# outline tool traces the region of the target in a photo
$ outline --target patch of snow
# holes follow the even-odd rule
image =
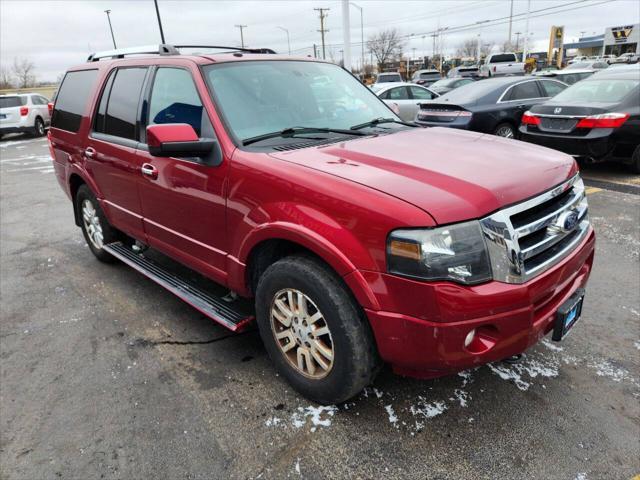
[[[615,366],[607,360],[601,360],[597,362],[590,362],[586,365],[594,370],[595,368],[597,376],[607,377],[611,379],[616,382],[620,382],[623,380],[629,379],[629,372],[623,368]]]
[[[448,407],[446,405],[443,401],[426,402],[424,397],[419,396],[419,401],[417,405],[412,405],[410,408],[410,412],[415,416],[421,416],[425,418],[432,418],[443,413]]]
[[[640,350],[640,341],[634,341],[634,345],[636,349]]]
[[[300,460],[301,459],[297,458],[296,463],[294,467],[295,471],[298,475],[301,475],[300,464]]]
[[[575,480],[587,480],[587,474],[585,473],[578,473],[574,479]]]
[[[471,398],[469,393],[467,391],[460,389],[455,389],[454,391],[454,395],[455,399],[459,402],[461,407],[467,407],[468,405],[468,400]]]
[[[398,423],[398,417],[397,417],[391,404],[384,407],[388,415],[389,421],[395,428],[398,428],[397,421]]]
[[[280,418],[276,417],[271,417],[265,421],[265,425],[269,427],[272,426],[276,426],[281,423],[282,420]]]
[[[557,377],[559,374],[559,361],[556,359],[550,359],[545,363],[539,360],[530,357],[526,357],[522,362],[511,365],[500,363],[492,363],[488,364],[490,370],[504,380],[513,380],[517,387],[521,390],[525,391],[529,389],[532,384],[523,378],[526,373],[530,378],[543,377]]]
[[[332,421],[330,417],[333,417],[338,410],[337,406],[332,405],[328,406],[322,406],[316,407],[312,406],[304,407],[298,407],[298,412],[294,412],[291,418],[292,423],[295,428],[300,428],[306,425],[308,419],[310,419],[312,426],[311,432],[315,432],[318,427],[328,427],[331,425]]]
[[[550,350],[555,351],[563,351],[563,347],[557,345],[546,339],[542,339],[540,343],[541,343],[547,348]]]
[[[531,384],[527,382],[522,379],[520,374],[514,369],[508,368],[504,365],[500,364],[495,364],[489,363],[488,366],[494,374],[498,375],[501,379],[509,381],[509,380],[513,380],[518,388],[523,391],[527,391]]]

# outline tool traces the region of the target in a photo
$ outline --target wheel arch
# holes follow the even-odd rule
[[[69,177],[68,184],[69,182],[69,191],[72,202],[73,207],[75,224],[79,227],[81,226],[81,222],[79,212],[77,208],[76,196],[78,191],[81,186],[87,184],[83,178],[77,173],[72,173]]]
[[[312,256],[326,265],[342,279],[348,291],[363,308],[380,309],[379,305],[375,296],[360,273],[348,257],[343,254],[337,247],[327,240],[313,233],[306,235],[300,232],[279,229],[275,231],[268,231],[246,244],[240,253],[237,272],[230,271],[230,286],[235,289],[251,296],[255,293],[255,288],[260,275],[272,264],[282,258],[296,254],[304,254]]]

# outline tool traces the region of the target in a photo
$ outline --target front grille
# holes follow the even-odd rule
[[[491,259],[494,279],[510,283],[523,283],[555,265],[572,252],[589,231],[588,208],[582,180],[577,174],[572,179],[537,197],[500,211],[481,220]]]

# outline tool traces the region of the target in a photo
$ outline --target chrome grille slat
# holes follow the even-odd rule
[[[588,207],[582,180],[577,175],[549,191],[519,204],[507,208],[480,220],[492,265],[494,279],[508,283],[523,283],[555,265],[568,255],[586,236],[589,230]]]

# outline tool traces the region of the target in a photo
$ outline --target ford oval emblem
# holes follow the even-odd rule
[[[558,217],[555,223],[551,225],[551,229],[557,232],[568,232],[574,229],[578,223],[579,217],[577,210],[572,210],[563,213]]]
[[[559,107],[554,109],[554,114],[558,114],[561,113],[562,109],[563,108]]]

